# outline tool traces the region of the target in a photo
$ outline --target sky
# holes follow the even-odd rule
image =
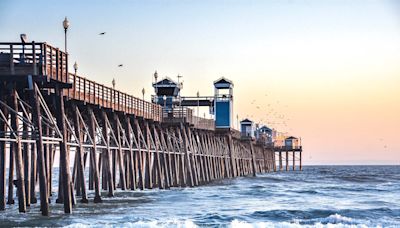
[[[181,95],[213,95],[213,81],[223,76],[234,81],[234,111],[241,119],[246,117],[302,139],[304,164],[360,165],[365,164],[400,164],[400,2],[396,1],[340,0],[312,1],[304,0],[254,1],[250,0],[210,1],[125,1],[121,0],[85,1],[61,1],[39,0],[32,1],[0,0],[0,42],[19,41],[19,34],[26,33],[30,41],[45,42],[64,49],[64,33],[62,22],[66,15],[71,24],[68,30],[68,47],[70,66],[76,61],[79,65],[78,74],[111,86],[112,77],[116,79],[116,88],[141,98],[141,89],[145,88],[147,101],[153,93],[152,84],[154,70],[162,77],[168,76],[175,80],[178,74],[183,75],[184,85]],[[99,32],[107,32],[100,37]],[[118,64],[125,65],[119,69]]]

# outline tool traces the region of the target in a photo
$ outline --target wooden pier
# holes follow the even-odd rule
[[[282,151],[286,151],[286,170],[288,170],[288,150],[278,150],[260,145],[251,140],[243,140],[231,129],[224,131],[215,131],[211,121],[197,117],[172,118],[164,116],[162,106],[142,100],[72,73],[68,73],[68,55],[60,50],[45,43],[0,43],[0,210],[6,210],[6,204],[13,204],[16,197],[20,213],[25,211],[39,200],[42,215],[49,215],[51,203],[63,203],[65,213],[72,213],[74,203],[101,203],[105,191],[108,198],[113,196],[116,189],[131,191],[156,188],[167,189],[171,187],[192,187],[208,183],[215,180],[276,171],[276,153],[279,153],[279,169],[282,169]],[[55,157],[59,157],[58,192],[51,191]],[[295,151],[301,156],[301,148],[293,149],[293,169],[295,169]],[[50,202],[49,197],[55,193],[57,197],[56,202]],[[94,192],[94,198],[89,200],[88,191]],[[6,157],[9,162],[7,171]]]

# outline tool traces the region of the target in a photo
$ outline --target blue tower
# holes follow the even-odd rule
[[[232,127],[233,105],[233,82],[223,77],[214,82],[215,92],[214,98],[215,124],[215,129],[229,129]]]

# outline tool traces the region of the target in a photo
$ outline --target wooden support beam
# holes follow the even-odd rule
[[[128,176],[130,184],[130,189],[132,190],[136,190],[136,172],[137,170],[135,164],[135,153],[133,150],[133,146],[135,139],[134,133],[132,129],[130,117],[127,114],[125,121],[125,123],[127,131],[127,138],[129,141],[129,145],[128,162],[129,166],[126,168],[129,169],[129,174]]]
[[[90,137],[91,137],[93,141],[93,145],[90,151],[90,161],[94,184],[95,194],[94,199],[94,203],[99,203],[101,202],[100,187],[99,164],[100,162],[97,161],[97,154],[96,156],[97,150],[97,142],[96,125],[97,127],[95,116],[92,109],[88,107],[89,119],[89,129]]]
[[[126,188],[126,177],[123,159],[122,143],[122,139],[121,138],[125,131],[122,127],[121,123],[120,123],[118,115],[115,112],[114,114],[114,120],[116,123],[117,133],[118,151],[118,163],[120,178],[120,184],[121,190],[125,190]]]
[[[62,140],[59,144],[60,148],[60,172],[62,176],[63,197],[64,209],[64,213],[72,213],[72,199],[71,194],[73,194],[71,191],[71,182],[70,165],[69,160],[70,154],[67,145],[68,140],[67,131],[65,124],[65,114],[64,99],[63,90],[57,87],[56,86],[55,92],[56,90],[56,113],[57,125],[61,132],[62,136]]]
[[[302,159],[302,150],[300,150],[299,155],[299,170],[302,171],[303,170]]]
[[[14,153],[14,147],[15,147],[14,143],[10,142],[9,147],[9,166],[8,171],[9,169],[8,182],[8,193],[7,204],[9,204],[10,205],[15,203],[14,200],[14,186],[13,182],[14,178],[14,167],[15,161],[14,163],[15,158]],[[11,117],[12,119],[12,116]]]
[[[155,161],[157,173],[157,177],[158,185],[160,189],[165,189],[166,182],[165,179],[166,179],[164,175],[166,172],[164,164],[164,162],[160,153],[161,151],[161,154],[164,154],[161,146],[161,142],[159,140],[158,133],[156,129],[154,124],[151,125],[151,126],[153,134],[152,133],[153,138],[153,142],[155,150]],[[163,171],[164,168],[164,172]]]
[[[24,168],[22,156],[22,146],[20,134],[18,131],[19,127],[19,118],[16,114],[12,114],[11,125],[13,129],[15,132],[16,137],[16,141],[14,144],[13,148],[13,152],[15,157],[16,170],[16,174],[17,180],[13,183],[16,185],[17,189],[17,193],[19,209],[19,212],[26,212],[26,202],[24,172]],[[12,92],[12,107],[18,114],[18,107],[17,92],[15,88],[14,88]]]
[[[30,188],[31,190],[30,195],[31,193],[30,199],[31,197],[31,203],[37,203],[36,192],[36,186],[38,173],[37,164],[38,159],[37,152],[37,141],[31,148],[31,157],[32,165],[30,173],[31,177],[31,186]],[[35,137],[36,136],[32,136],[33,140]],[[34,115],[32,113],[32,119]],[[37,130],[33,131],[36,132]],[[40,174],[39,175],[40,177]]]
[[[297,152],[293,151],[292,152],[292,170],[295,171],[296,166],[295,162],[296,164],[295,160],[296,161],[295,157],[295,153]]]
[[[110,139],[109,133],[108,133],[110,129],[107,123],[108,119],[107,114],[103,109],[102,113],[103,123],[102,131],[103,133],[103,137],[104,137],[106,141],[105,160],[107,165],[106,168],[108,184],[108,195],[109,197],[113,197],[114,195],[114,184],[112,171],[111,162],[112,162],[111,158]]]
[[[152,160],[153,156],[151,152],[150,153],[151,145],[151,134],[148,121],[144,120],[144,127],[146,138],[145,136],[146,149],[147,149],[144,156],[145,164],[145,180],[146,188],[151,189],[153,188],[153,158]]]
[[[47,185],[46,181],[47,181],[45,169],[45,165],[43,143],[42,121],[41,114],[41,108],[38,94],[40,91],[34,82],[32,90],[31,102],[32,110],[32,119],[36,129],[35,136],[36,134],[36,140],[37,161],[37,167],[39,174],[40,196],[40,202],[41,212],[43,216],[48,216],[49,212],[48,193]],[[33,175],[32,182],[35,183],[36,173],[34,173],[35,169],[36,169],[36,165],[33,165],[32,173]],[[34,183],[33,185],[33,195],[34,193]],[[32,156],[33,161],[35,156],[33,156]],[[32,154],[35,155],[35,153]]]
[[[163,130],[159,124],[157,124],[156,129],[158,140],[159,144],[160,142],[160,147],[162,150],[162,157],[164,169],[165,181],[165,188],[169,188],[172,184],[172,175],[171,160],[168,147],[163,134]]]
[[[24,166],[25,190],[26,206],[30,206],[31,202],[31,184],[30,186],[31,177],[30,173],[31,169],[31,153],[30,149],[31,145],[30,143],[24,143],[23,146],[23,156]],[[23,131],[27,133],[25,134],[28,134],[28,126],[24,121],[23,126]],[[30,117],[28,116],[24,116],[28,118]],[[28,137],[30,136],[26,136],[24,137]]]
[[[237,175],[236,165],[233,163],[235,162],[234,159],[235,159],[234,157],[235,155],[233,142],[232,138],[232,134],[228,134],[227,136],[228,146],[228,152],[230,163],[231,173],[231,177],[236,177]]]
[[[84,157],[83,152],[84,154],[83,141],[83,136],[81,132],[82,124],[80,123],[80,119],[79,115],[80,111],[76,105],[77,104],[73,104],[72,106],[72,110],[75,110],[73,118],[74,118],[74,126],[75,134],[77,138],[79,146],[77,147],[76,147],[77,169],[77,180],[79,180],[79,183],[77,183],[82,194],[80,195],[82,196],[81,201],[83,203],[88,203],[86,188],[86,183],[84,173],[85,172],[84,167]]]
[[[286,171],[289,171],[289,153],[287,150],[285,153],[286,162],[285,166],[286,164]]]
[[[188,141],[184,125],[181,122],[180,127],[180,128],[178,131],[179,139],[182,143],[183,147],[184,158],[186,170],[185,171],[188,176],[187,176],[188,178],[189,186],[192,187],[194,186],[194,181],[192,171],[191,165],[192,166],[190,159],[190,149],[188,146]]]
[[[143,163],[143,158],[142,149],[141,144],[142,146],[141,139],[142,135],[138,119],[136,117],[134,120],[135,130],[136,130],[138,154],[137,152],[138,156],[139,154],[137,163],[138,165],[138,169],[137,167],[138,172],[139,182],[138,187],[142,190],[144,190],[145,185],[145,181]]]
[[[5,141],[0,141],[0,211],[5,210],[6,204],[6,151],[7,147]],[[0,83],[0,100],[5,100],[5,90],[4,85]],[[6,120],[2,120],[0,116],[0,131],[6,132],[7,128],[7,127],[5,123]],[[0,111],[5,115],[3,116],[8,117],[8,112],[6,108],[2,106],[1,107]]]

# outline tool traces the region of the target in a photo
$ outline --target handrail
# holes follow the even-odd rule
[[[151,103],[128,94],[114,89],[81,76],[70,73],[69,72],[68,83],[72,83],[72,87],[68,93],[68,99],[74,99],[101,106],[105,108],[110,108],[115,110],[124,112],[149,119],[152,119],[156,121],[162,121],[162,107],[159,105]]]

